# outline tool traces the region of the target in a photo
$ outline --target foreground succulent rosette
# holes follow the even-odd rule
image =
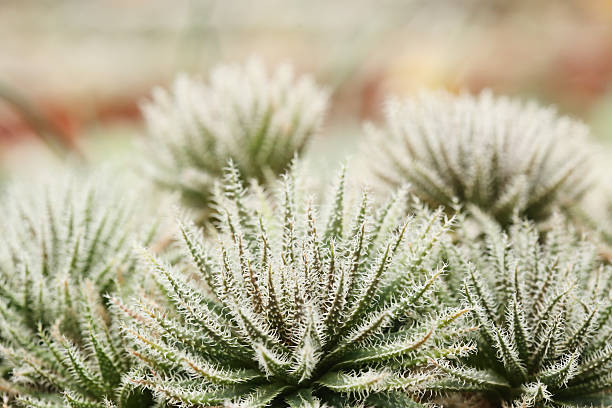
[[[153,256],[149,259],[153,273],[167,299],[169,308],[152,301],[142,300],[130,307],[118,301],[118,305],[131,320],[124,332],[138,345],[136,353],[147,368],[133,382],[180,406],[193,406],[280,407],[353,406],[366,403],[370,406],[418,406],[409,396],[419,395],[438,374],[430,362],[469,353],[474,347],[460,341],[455,323],[462,320],[466,310],[445,308],[432,301],[442,265],[437,264],[439,241],[444,239],[451,222],[438,213],[422,212],[409,218],[401,217],[403,200],[396,197],[375,213],[365,194],[350,218],[345,207],[344,173],[340,178],[326,221],[322,222],[315,208],[297,193],[291,175],[285,176],[278,199],[252,210],[235,166],[226,173],[223,196],[219,197],[221,225],[218,240],[202,241],[192,227],[181,225],[182,239],[197,271],[197,278],[193,280],[191,272],[176,270]]]
[[[463,244],[469,248],[450,257],[449,269],[454,273],[465,276],[465,297],[475,309],[473,316],[479,328],[478,353],[461,363],[440,363],[440,368],[454,379],[442,381],[440,387],[461,392],[472,391],[483,392],[492,403],[516,407],[577,407],[610,406],[612,402],[612,270],[600,264],[593,244],[577,239],[575,232],[564,228],[557,216],[554,228],[542,237],[533,224],[527,222],[515,224],[506,234],[493,223],[489,223],[486,236],[483,242],[468,241]]]

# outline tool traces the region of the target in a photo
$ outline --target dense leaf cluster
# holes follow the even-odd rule
[[[170,92],[159,89],[143,108],[151,137],[145,154],[152,180],[182,195],[184,205],[200,213],[178,210],[176,237],[159,240],[159,215],[166,212],[160,195],[138,185],[141,180],[116,181],[118,177],[72,177],[47,184],[15,183],[0,193],[0,387],[6,406],[101,408],[168,407],[421,407],[435,404],[451,408],[509,408],[612,407],[612,271],[589,230],[605,227],[607,215],[578,210],[576,206],[588,184],[584,176],[592,167],[581,148],[587,128],[548,109],[485,93],[476,96],[431,92],[388,105],[386,128],[370,130],[364,163],[375,169],[376,179],[401,188],[386,197],[352,187],[346,170],[342,170],[332,191],[318,199],[309,192],[291,161],[320,127],[328,97],[308,76],[297,77],[285,66],[268,75],[260,63],[253,61],[244,66],[223,65],[213,71],[207,83],[182,76]]]
[[[368,161],[378,180],[394,186],[410,183],[411,191],[433,207],[443,206],[453,211],[458,204],[473,205],[487,212],[503,225],[511,224],[514,213],[538,221],[547,218],[555,208],[571,206],[582,196],[588,186],[586,178],[589,169],[585,146],[588,129],[582,124],[565,117],[559,117],[552,108],[543,108],[534,103],[525,103],[505,97],[496,97],[487,91],[475,96],[468,94],[453,95],[445,91],[421,93],[404,100],[393,99],[388,102],[386,112],[386,126],[380,129],[369,127],[366,149],[369,158],[373,149],[378,152],[377,158]]]
[[[442,364],[441,369],[452,377],[439,385],[444,388],[455,388],[460,391],[470,390],[487,392],[492,399],[517,407],[610,406],[612,397],[609,391],[612,387],[612,270],[605,266],[598,266],[594,245],[577,239],[567,230],[557,225],[542,238],[532,223],[524,222],[513,225],[507,234],[494,225],[489,225],[485,238],[476,245],[455,250],[448,269],[465,277],[464,297],[475,308],[474,323],[480,328],[478,338],[478,353],[463,364]]]
[[[328,216],[321,220],[313,204],[298,199],[291,175],[284,176],[278,199],[269,204],[272,217],[248,206],[237,170],[231,166],[226,176],[223,197],[219,197],[222,230],[216,244],[202,242],[192,227],[181,225],[182,239],[197,272],[197,281],[152,257],[150,262],[157,281],[166,295],[173,312],[144,300],[135,307],[121,306],[132,319],[124,331],[138,346],[139,357],[149,369],[133,381],[180,406],[224,404],[243,407],[288,406],[353,406],[366,399],[371,406],[415,406],[404,394],[420,392],[422,385],[437,377],[437,370],[426,367],[443,358],[467,354],[473,347],[456,339],[453,322],[460,319],[467,310],[451,309],[432,301],[440,272],[436,258],[438,242],[448,230],[451,222],[437,213],[425,213],[407,218],[398,214],[398,199],[392,200],[375,214],[365,193],[350,217],[345,206],[344,173],[340,178]]]
[[[221,177],[228,160],[232,160],[245,178],[265,182],[284,172],[295,154],[301,152],[320,127],[327,107],[328,93],[319,87],[310,76],[296,76],[289,65],[282,66],[268,74],[262,62],[254,59],[243,65],[221,65],[212,70],[207,82],[184,75],[178,77],[169,91],[157,87],[153,92],[153,99],[142,106],[149,132],[147,160],[153,160],[153,165],[147,167],[151,176],[160,185],[172,191],[178,191],[189,206],[206,214],[210,209],[214,183]]]
[[[116,319],[104,297],[108,292],[129,290],[138,268],[132,249],[135,240],[147,246],[155,235],[155,218],[149,217],[144,224],[136,211],[135,197],[130,197],[121,189],[103,188],[75,178],[64,183],[53,183],[43,188],[34,188],[24,183],[14,183],[5,194],[9,198],[1,205],[3,216],[0,244],[0,346],[4,367],[11,382],[3,386],[12,394],[19,395],[24,405],[31,407],[85,407],[96,406],[141,407],[152,398],[134,391],[132,386],[123,382],[122,377],[131,368],[132,360],[128,355],[125,341],[119,333]]]

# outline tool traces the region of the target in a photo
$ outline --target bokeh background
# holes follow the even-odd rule
[[[338,151],[351,152],[360,141],[362,121],[379,121],[386,94],[404,95],[425,87],[476,91],[488,87],[497,92],[540,100],[590,124],[594,137],[612,144],[612,0],[309,0],[217,0],[1,0],[0,5],[0,175],[15,171],[31,171],[63,158],[66,152],[90,161],[105,161],[112,153],[127,154],[144,130],[138,106],[155,85],[167,85],[179,71],[203,75],[218,62],[240,62],[257,55],[269,65],[291,61],[299,72],[310,72],[333,91],[332,107],[318,148],[327,161]]]

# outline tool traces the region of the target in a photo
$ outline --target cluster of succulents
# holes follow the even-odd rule
[[[315,197],[294,159],[321,125],[328,95],[308,77],[297,78],[285,67],[269,77],[260,62],[220,67],[211,74],[209,84],[179,77],[172,92],[158,90],[144,109],[150,136],[142,155],[154,152],[143,191],[134,192],[135,178],[125,182],[90,175],[57,180],[43,187],[17,180],[1,193],[0,278],[0,388],[6,406],[103,408],[160,407],[472,407],[579,408],[612,406],[612,268],[597,253],[598,235],[573,215],[588,184],[587,128],[548,109],[485,93],[475,96],[432,92],[389,105],[386,128],[372,129],[365,146],[377,154],[358,157],[371,171],[370,183],[389,182],[388,190],[348,182],[352,166],[341,169],[329,193]],[[171,212],[158,203],[168,189],[181,195],[183,207]],[[176,219],[173,237],[159,236],[160,216]]]

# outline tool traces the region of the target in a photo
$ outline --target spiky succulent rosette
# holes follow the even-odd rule
[[[0,352],[5,366],[10,372],[2,387],[20,401],[20,406],[35,407],[144,407],[152,405],[152,396],[123,383],[122,378],[134,362],[126,351],[126,339],[119,336],[116,318],[110,310],[106,294],[113,292],[129,293],[138,273],[136,260],[132,254],[133,243],[149,244],[155,234],[155,218],[144,219],[143,205],[137,202],[138,197],[120,188],[113,188],[69,176],[43,186],[17,181],[5,192],[2,210],[0,245]],[[103,174],[97,174],[93,179],[109,181]]]
[[[217,239],[203,241],[192,226],[181,224],[181,237],[199,277],[172,267],[150,255],[151,270],[167,299],[168,306],[143,299],[131,306],[116,301],[131,321],[124,331],[138,346],[135,351],[147,368],[131,380],[137,385],[145,387],[178,406],[276,407],[321,407],[376,406],[409,407],[418,405],[408,396],[420,393],[423,385],[437,376],[436,370],[428,366],[434,361],[471,352],[472,346],[459,340],[454,327],[467,310],[445,309],[432,300],[442,266],[437,263],[438,249],[451,223],[441,213],[424,211],[404,219],[403,199],[395,198],[375,212],[365,193],[350,217],[345,202],[344,172],[340,178],[326,218],[321,218],[310,200],[296,190],[291,174],[284,177],[278,198],[252,208],[236,167],[228,168],[221,196],[215,198],[220,206],[220,231]]]
[[[585,180],[589,167],[586,163],[586,148],[588,129],[584,125],[568,118],[558,116],[554,109],[540,107],[533,102],[525,103],[505,97],[495,97],[487,90],[475,96],[468,94],[453,95],[445,91],[420,93],[404,100],[393,99],[388,102],[386,112],[386,126],[382,129],[368,128],[369,139],[365,146],[369,158],[373,150],[378,152],[377,158],[368,160],[377,179],[393,186],[409,183],[414,194],[433,207],[444,206],[453,212],[459,203],[465,207],[473,205],[488,213],[504,226],[510,223],[514,214],[537,221],[545,220],[555,208],[563,208],[575,204],[583,194],[588,184]]]
[[[210,209],[214,183],[222,176],[228,159],[232,159],[245,178],[266,182],[285,171],[295,154],[301,152],[309,140],[320,128],[327,106],[327,92],[315,84],[311,76],[296,76],[290,65],[283,65],[269,74],[260,61],[254,59],[243,65],[219,65],[212,70],[207,83],[184,75],[178,77],[169,92],[160,88],[154,89],[152,100],[142,106],[149,132],[149,172],[159,185],[180,193],[186,204],[206,214]]]
[[[506,234],[493,223],[489,223],[484,242],[473,241],[468,250],[456,252],[450,259],[449,269],[465,276],[465,297],[476,310],[472,315],[480,328],[478,334],[478,354],[470,357],[465,364],[440,363],[440,368],[454,379],[442,382],[441,387],[448,389],[455,387],[457,391],[483,391],[495,406],[544,408],[549,407],[571,407],[612,406],[612,269],[601,266],[591,242],[577,240],[575,232],[566,230],[558,221],[552,230],[541,237],[534,225],[528,222],[515,224]]]

